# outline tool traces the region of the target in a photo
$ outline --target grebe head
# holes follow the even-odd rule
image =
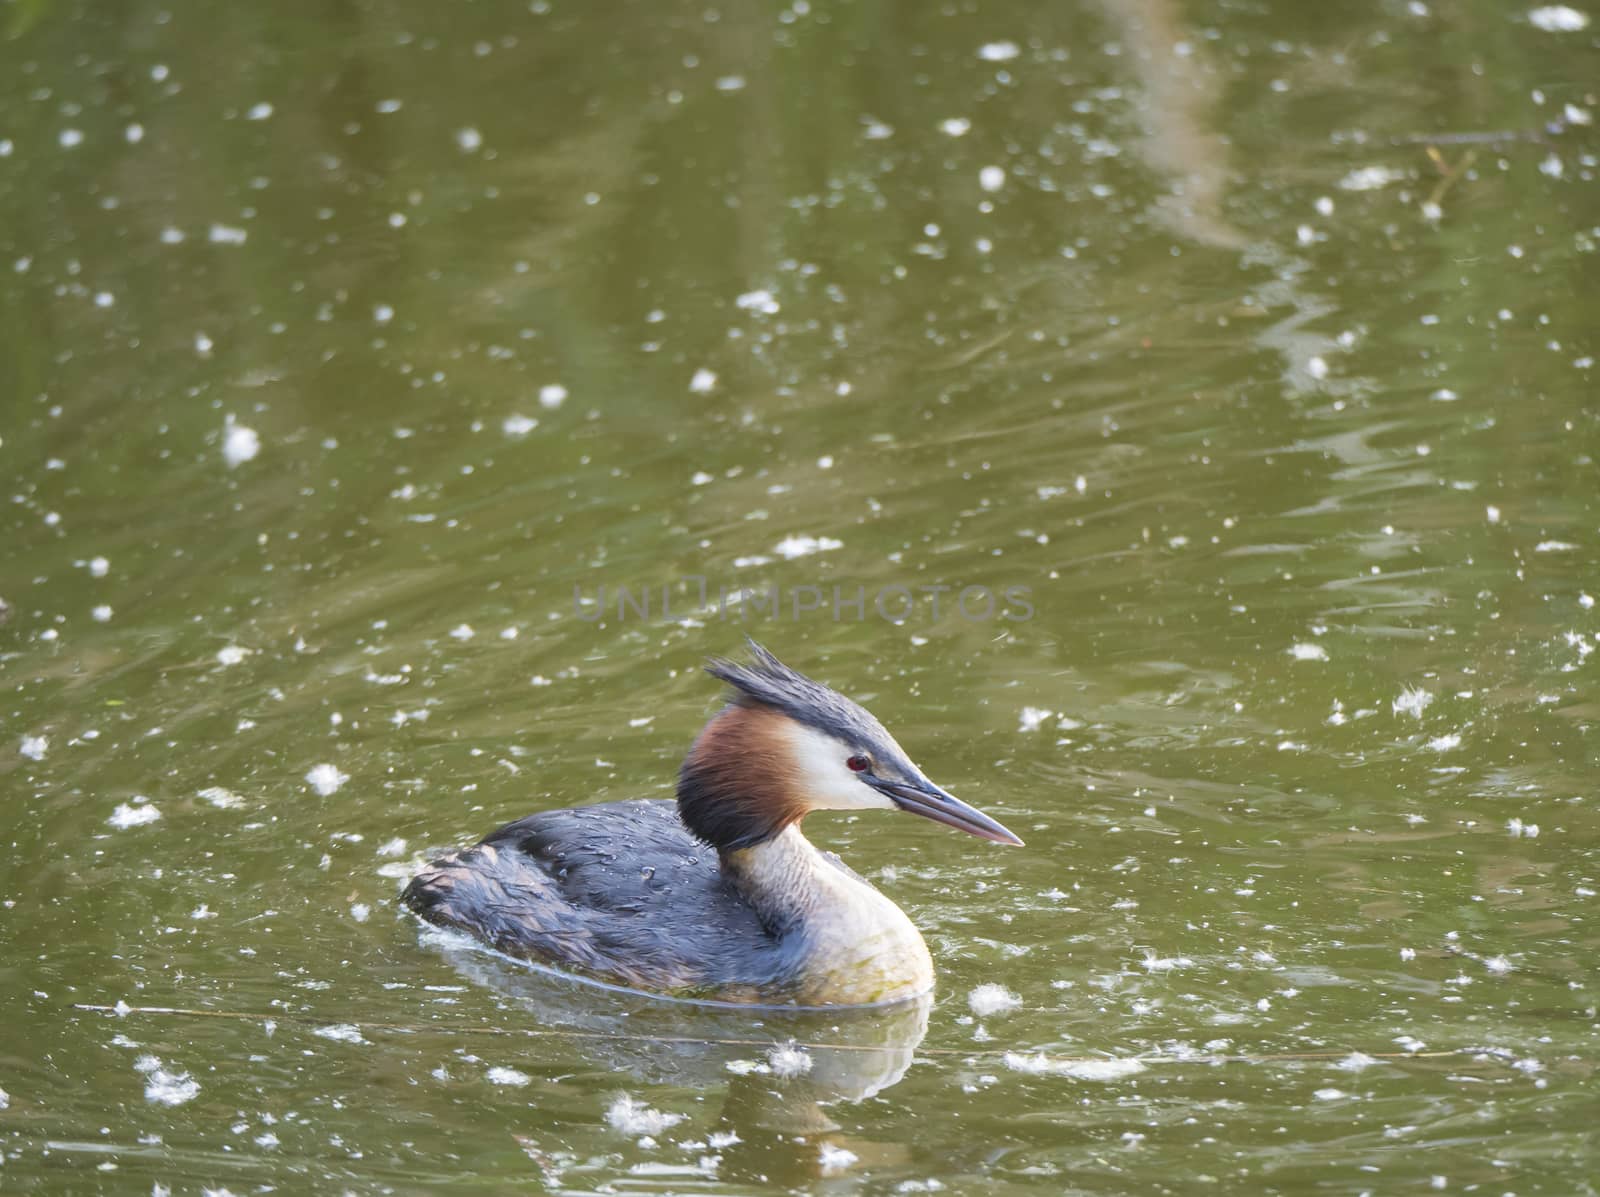
[[[678,782],[678,804],[685,825],[698,837],[724,852],[763,843],[815,809],[901,809],[1002,844],[1022,845],[1016,834],[928,780],[878,720],[856,703],[793,670],[752,640],[750,666],[714,659],[706,670],[734,688],[729,705],[708,723],[685,758]]]

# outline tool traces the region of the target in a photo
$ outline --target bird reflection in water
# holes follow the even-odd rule
[[[888,1162],[903,1158],[905,1145],[842,1137],[829,1105],[862,1101],[884,1092],[904,1078],[926,1033],[933,996],[926,994],[890,1006],[817,1010],[668,1001],[600,985],[496,954],[460,933],[429,928],[423,941],[438,950],[464,981],[494,993],[527,1015],[524,1025],[543,1033],[567,1031],[594,1071],[616,1074],[619,1088],[628,1084],[724,1091],[720,1112],[707,1134],[707,1153],[721,1157],[716,1175],[725,1182],[795,1183],[826,1174],[847,1162]],[[562,1168],[543,1148],[532,1127],[517,1140],[552,1181]]]

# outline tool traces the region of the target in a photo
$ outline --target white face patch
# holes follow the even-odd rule
[[[801,798],[811,809],[894,809],[894,804],[887,797],[864,782],[845,763],[852,754],[851,746],[809,726],[786,720],[782,731],[788,742]]]

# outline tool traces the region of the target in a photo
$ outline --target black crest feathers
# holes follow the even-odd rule
[[[782,663],[775,655],[752,639],[747,639],[753,663],[746,665],[720,658],[707,662],[705,671],[732,686],[734,703],[768,707],[846,742],[871,746],[891,739],[878,721],[858,704]]]

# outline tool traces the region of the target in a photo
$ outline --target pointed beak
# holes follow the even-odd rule
[[[899,808],[990,841],[1022,847],[1023,841],[1000,823],[929,781],[921,779],[916,784],[872,778],[868,783],[892,800]]]

